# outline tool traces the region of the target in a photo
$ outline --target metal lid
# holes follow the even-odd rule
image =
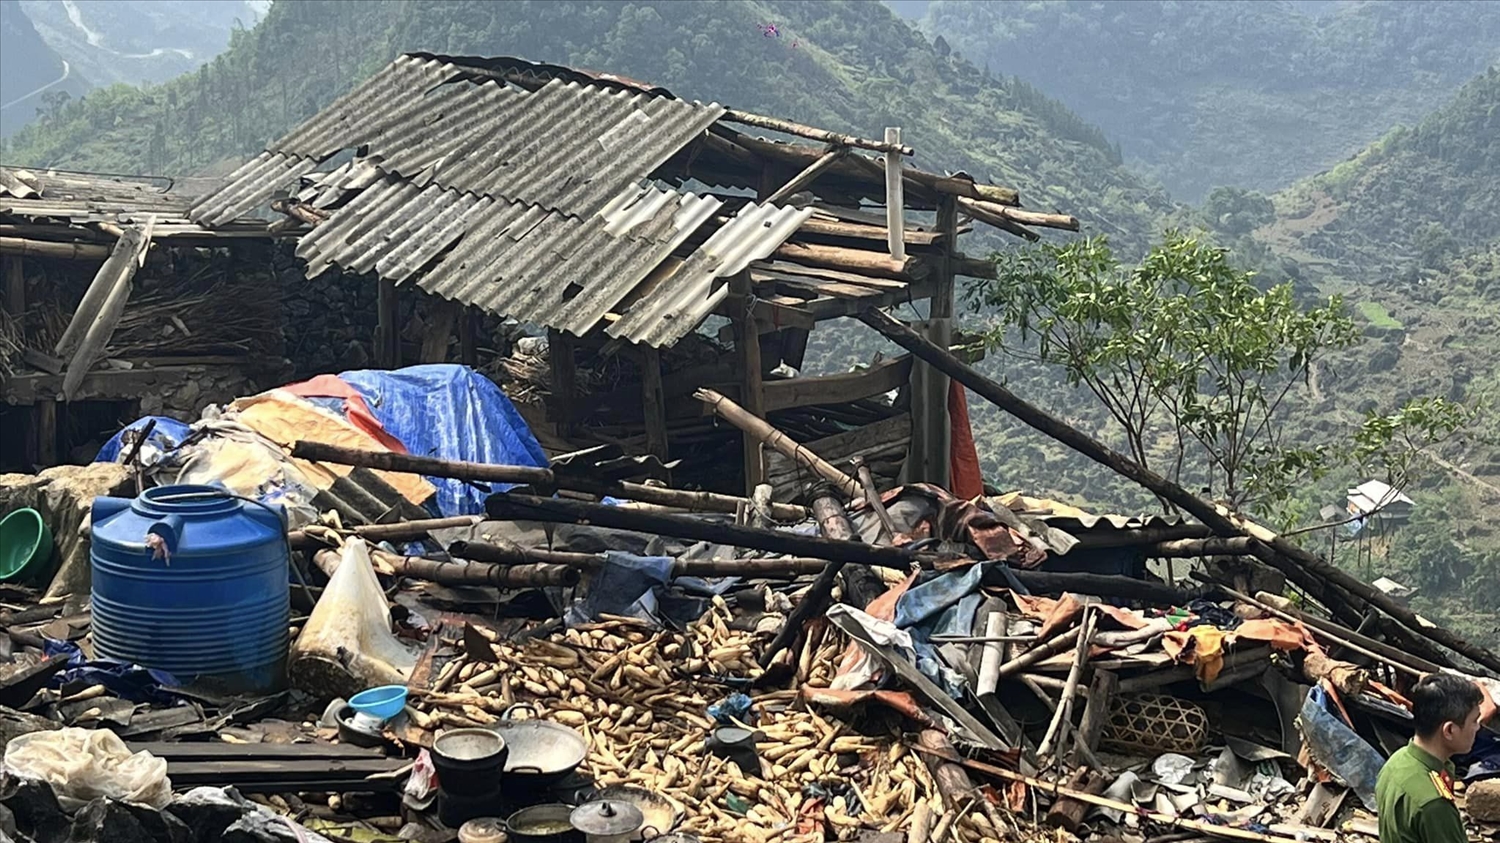
[[[570,822],[576,830],[589,835],[618,835],[635,833],[642,828],[644,817],[640,809],[630,803],[607,800],[600,800],[579,805],[570,815]]]

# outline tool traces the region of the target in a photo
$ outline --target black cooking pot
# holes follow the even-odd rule
[[[565,804],[543,804],[525,808],[511,815],[505,822],[508,840],[512,843],[584,843],[585,836],[574,828],[571,822],[573,807]]]
[[[509,797],[523,800],[542,794],[571,775],[587,756],[587,745],[581,734],[563,724],[537,719],[512,719],[511,714],[518,709],[531,707],[519,704],[505,711],[503,718],[489,728],[503,737],[509,755],[504,766],[505,788]]]
[[[498,792],[502,772],[509,757],[508,743],[502,735],[490,729],[470,728],[446,731],[433,741],[431,757],[442,791],[458,796],[475,797],[490,795]]]

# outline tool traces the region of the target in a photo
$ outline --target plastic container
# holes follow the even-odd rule
[[[402,710],[408,697],[408,688],[402,685],[387,685],[365,690],[355,695],[348,700],[349,705],[359,714],[373,719],[375,726],[393,717]]]
[[[37,583],[45,576],[53,553],[53,535],[38,511],[25,508],[11,512],[0,519],[0,582]]]
[[[285,688],[289,622],[288,547],[281,511],[232,497],[226,491],[208,486],[170,486],[151,489],[134,499],[96,497],[92,513],[92,632],[97,655],[170,672],[179,684],[222,693],[269,693]]]

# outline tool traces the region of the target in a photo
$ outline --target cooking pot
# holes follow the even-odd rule
[[[587,843],[635,843],[642,840],[644,818],[641,810],[631,803],[611,800],[599,800],[584,803],[571,812],[570,821],[574,829],[584,834]]]
[[[431,756],[441,789],[446,793],[458,796],[483,796],[495,793],[499,789],[501,773],[506,764],[509,753],[508,743],[503,736],[489,729],[477,728],[465,728],[444,732],[433,740]]]
[[[574,828],[570,819],[574,807],[564,804],[541,804],[522,809],[511,815],[505,823],[509,843],[583,843],[585,836]]]
[[[597,791],[594,797],[589,801],[600,800],[628,803],[639,809],[643,816],[642,832],[646,840],[659,839],[677,825],[681,817],[681,809],[669,798],[659,793],[640,787],[625,785],[612,785]]]
[[[512,713],[524,709],[536,712],[530,705],[516,704],[507,709],[500,720],[487,728],[502,737],[509,751],[504,768],[506,788],[513,798],[539,794],[571,775],[587,756],[587,745],[582,735],[568,727],[554,722],[532,718],[515,720]]]

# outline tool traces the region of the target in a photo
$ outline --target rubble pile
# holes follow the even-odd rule
[[[1412,733],[1408,689],[1433,671],[1467,675],[1484,690],[1483,719],[1492,725],[1496,684],[1481,669],[1327,617],[1284,576],[1181,518],[1099,516],[1020,494],[961,499],[931,484],[881,488],[867,469],[850,475],[804,448],[786,448],[814,476],[799,505],[773,501],[768,484],[747,499],[642,481],[662,464],[606,448],[522,464],[535,443],[522,428],[488,428],[490,444],[511,436],[506,464],[425,416],[382,424],[353,384],[377,391],[382,412],[401,402],[391,382],[350,376],[254,395],[194,425],[131,432],[112,463],[36,478],[7,478],[5,506],[51,522],[67,573],[0,584],[0,726],[6,739],[0,831],[37,841],[489,840],[494,828],[520,841],[547,827],[563,839],[617,832],[631,839],[769,841],[1235,840],[1268,843],[1376,839],[1374,775]],[[1500,824],[1500,743],[1485,729],[1453,787],[1478,835]],[[409,405],[435,417],[439,393],[425,387]],[[480,405],[463,371],[448,391]],[[484,414],[513,418],[503,394]],[[1180,560],[1163,571],[1146,558],[1169,554]]]

